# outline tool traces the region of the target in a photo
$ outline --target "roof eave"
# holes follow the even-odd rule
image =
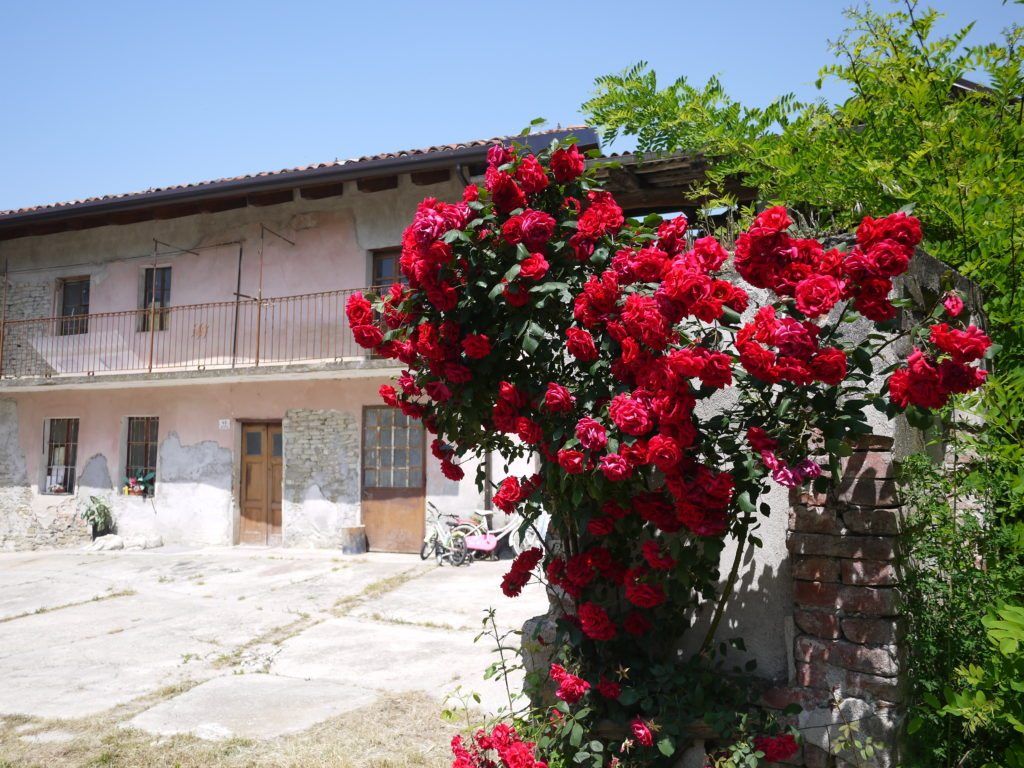
[[[485,144],[384,158],[375,158],[319,168],[301,169],[237,179],[230,179],[181,188],[147,191],[116,198],[95,200],[36,210],[0,214],[0,230],[38,223],[47,223],[69,218],[135,211],[174,203],[197,202],[253,193],[269,192],[299,186],[308,186],[397,174],[412,171],[429,171],[456,165],[483,161],[490,147],[497,144],[496,140]],[[549,145],[554,140],[576,135],[582,147],[598,146],[597,134],[593,129],[587,128],[508,138],[520,142],[537,151]]]

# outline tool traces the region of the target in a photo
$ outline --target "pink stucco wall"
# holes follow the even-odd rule
[[[120,424],[128,416],[159,416],[161,439],[176,431],[184,445],[210,440],[228,449],[234,449],[234,430],[220,430],[218,424],[222,418],[234,421],[280,419],[289,408],[335,409],[358,413],[364,404],[375,404],[381,379],[360,379],[196,384],[109,390],[82,389],[66,391],[22,393],[14,396],[18,403],[20,442],[25,455],[30,480],[35,480],[41,471],[43,425],[46,418],[79,417],[79,462],[99,452],[111,459],[120,455]]]
[[[204,475],[204,466],[178,467],[176,473],[193,475],[194,481],[161,482],[164,470],[158,470],[157,492],[153,502],[115,497],[120,526],[128,533],[158,533],[172,541],[230,544],[237,540],[237,488],[240,424],[246,420],[281,420],[290,409],[334,410],[350,414],[355,424],[361,427],[363,405],[380,405],[377,391],[384,378],[352,378],[225,382],[117,389],[96,388],[11,394],[17,405],[19,443],[38,513],[65,502],[66,497],[38,493],[45,468],[44,426],[47,419],[61,417],[79,418],[78,461],[79,495],[92,493],[83,478],[85,466],[94,456],[103,455],[115,488],[121,485],[125,462],[124,425],[128,416],[159,416],[159,437],[161,448],[172,435],[186,448],[209,442],[229,452],[232,460],[231,478]],[[475,464],[467,464],[467,478],[456,484],[444,478],[436,460],[428,452],[426,497],[446,511],[459,512],[480,508],[482,500],[473,483]],[[228,420],[229,429],[221,429],[221,420]],[[157,464],[163,468],[163,454]]]
[[[353,219],[343,211],[306,214],[301,229],[287,229],[288,237],[295,242],[294,247],[268,233],[263,239],[263,296],[269,298],[349,288],[363,287],[366,279],[366,251],[358,245]],[[238,245],[234,243],[216,247],[201,243],[198,255],[186,252],[169,253],[165,247],[155,261],[159,266],[172,266],[171,304],[175,306],[213,302],[232,301],[238,284]],[[113,261],[98,270],[83,270],[95,274],[91,288],[90,313],[99,313],[138,309],[143,270],[154,263],[148,259],[134,259],[129,261]],[[254,297],[260,289],[259,264],[260,235],[258,228],[248,234],[243,248],[241,271],[241,293]]]

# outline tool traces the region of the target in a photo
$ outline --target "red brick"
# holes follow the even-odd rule
[[[896,477],[896,467],[890,451],[856,451],[848,457],[842,459],[840,464],[843,477],[858,477],[862,479],[887,479]]]
[[[808,581],[795,581],[793,585],[794,602],[799,606],[805,606],[835,608],[839,603],[839,585]]]
[[[899,666],[888,649],[882,648],[875,648],[854,644],[841,640],[833,642],[829,649],[829,662],[848,670],[889,678],[894,677],[898,674]]]
[[[794,579],[828,582],[838,582],[840,577],[840,561],[834,558],[820,557],[808,557],[794,556],[791,565],[791,574]]]
[[[838,535],[843,532],[843,524],[834,507],[811,507],[804,505],[798,505],[790,508],[789,521],[789,530],[801,532]]]
[[[769,689],[762,694],[761,701],[767,708],[782,710],[795,703],[805,710],[813,709],[827,704],[830,699],[829,694],[820,690],[813,690],[801,687],[781,686]]]
[[[839,589],[839,604],[844,613],[868,616],[896,616],[899,612],[899,595],[893,588],[856,586],[845,586]]]
[[[873,648],[855,644],[840,640],[823,640],[807,635],[802,635],[797,638],[794,649],[794,656],[796,661],[807,666],[803,676],[798,678],[798,683],[811,687],[817,687],[828,673],[825,665],[882,677],[895,677],[898,672],[898,665],[890,652],[884,648]]]
[[[794,622],[801,631],[820,638],[833,639],[840,637],[840,620],[834,613],[796,609],[794,613]]]
[[[898,580],[894,565],[890,562],[867,560],[841,560],[842,572],[842,583],[852,585],[881,585],[886,586],[896,584]]]
[[[899,531],[899,514],[897,509],[879,509],[868,507],[856,507],[852,506],[846,508],[841,515],[847,529],[854,533],[881,535],[896,535]]]
[[[865,506],[886,507],[895,507],[899,506],[896,481],[892,479],[875,479],[867,477],[861,477],[851,478],[845,477],[833,493],[837,501]]]
[[[792,554],[853,558],[863,558],[875,560],[890,560],[895,558],[894,540],[887,537],[846,535],[842,536],[831,536],[823,534],[801,533],[791,533],[787,540],[787,546]]]
[[[846,618],[841,621],[841,628],[844,636],[852,642],[866,644],[896,644],[899,634],[897,620],[876,618]]]

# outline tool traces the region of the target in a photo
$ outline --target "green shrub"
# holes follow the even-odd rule
[[[1000,522],[997,508],[986,504],[985,477],[992,479],[994,465],[984,462],[957,465],[955,469],[945,470],[925,455],[914,455],[901,464],[901,483],[908,512],[904,524],[902,571],[908,626],[906,642],[912,730],[908,735],[908,767],[984,766],[1001,759],[1009,735],[1001,722],[969,721],[970,729],[936,705],[955,684],[967,685],[961,671],[985,666],[992,652],[983,618],[986,608],[1011,603],[1021,603],[1024,598],[1024,570],[1021,525]],[[965,503],[964,488],[969,483],[976,493]],[[993,482],[989,488],[995,492],[999,483]]]

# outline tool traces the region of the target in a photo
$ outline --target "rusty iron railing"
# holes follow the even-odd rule
[[[344,309],[353,289],[274,298],[252,299],[91,314],[75,317],[54,317],[3,321],[1,338],[0,374],[3,378],[48,377],[240,368],[276,365],[305,361],[336,362],[369,358],[368,352],[354,343]]]

